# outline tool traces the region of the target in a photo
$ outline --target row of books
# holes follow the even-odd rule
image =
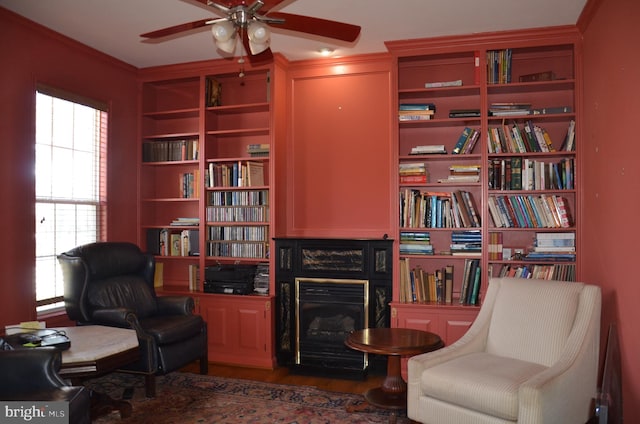
[[[229,242],[209,241],[207,244],[207,255],[215,257],[242,258],[247,258],[262,259],[268,257],[268,243],[264,242]]]
[[[208,206],[206,209],[206,218],[207,222],[269,222],[269,210],[268,206]]]
[[[148,229],[146,234],[147,238],[147,249],[149,253],[162,256],[195,256],[199,255],[199,230],[184,230],[178,231],[168,228],[156,229]]]
[[[574,170],[575,164],[573,158],[564,158],[556,162],[549,162],[519,157],[492,159],[488,170],[488,182],[490,190],[574,190]]]
[[[491,128],[488,131],[488,149],[489,153],[516,153],[539,152],[552,152],[556,151],[554,144],[548,132],[543,128],[534,124],[529,119],[520,126],[515,122]]]
[[[566,199],[558,195],[549,195],[541,194],[537,196],[531,195],[511,195],[489,196],[488,201],[489,214],[493,222],[493,227],[518,228],[570,228],[573,224]]]
[[[504,264],[499,271],[499,277],[509,277],[533,279],[555,280],[564,281],[575,281],[575,264],[543,264],[521,265]]]
[[[198,198],[200,189],[199,188],[199,170],[196,169],[192,172],[183,173],[180,177],[180,186],[181,194],[182,198]]]
[[[480,133],[479,130],[468,127],[465,127],[462,131],[454,148],[451,154],[468,154],[472,153],[475,146],[479,138]]]
[[[217,191],[209,192],[207,196],[207,206],[259,206],[268,205],[269,201],[269,192],[266,190],[247,190],[239,191],[233,190],[235,191]]]
[[[487,66],[487,83],[492,84],[503,84],[511,82],[511,67],[512,49],[502,49],[500,50],[490,50],[486,52]]]
[[[256,161],[239,161],[231,163],[209,163],[205,182],[207,187],[248,187],[263,186],[265,183],[264,170],[264,163]]]
[[[480,227],[480,216],[471,193],[463,190],[458,190],[451,192],[424,192],[414,189],[406,189],[400,192],[400,227],[407,228],[459,228]]]
[[[197,138],[192,139],[152,141],[147,141],[143,142],[142,158],[143,162],[154,162],[177,161],[198,160],[199,152],[199,142]]]
[[[487,245],[488,253],[488,258],[490,261],[495,260],[502,260],[504,256],[503,253],[503,232],[489,232],[489,237]]]
[[[402,258],[400,261],[400,288],[399,301],[403,303],[429,303],[452,304],[453,300],[453,265],[447,265],[441,269],[437,269],[432,272],[427,271],[418,266],[410,270],[409,258]]]
[[[268,226],[257,226],[209,226],[207,229],[208,241],[236,241],[259,242],[268,242]]]
[[[466,259],[464,265],[459,301],[460,304],[465,305],[480,305],[480,290],[482,278],[481,277],[482,273],[481,272],[480,259]]]

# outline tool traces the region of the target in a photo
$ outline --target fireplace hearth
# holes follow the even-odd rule
[[[376,327],[388,327],[390,321],[388,304],[391,300],[392,259],[392,240],[302,239],[276,239],[276,293],[277,303],[276,350],[279,365],[288,366],[294,373],[330,375],[348,378],[363,378],[369,370],[386,370],[386,358],[365,354],[348,348],[343,344],[349,333],[363,328]]]

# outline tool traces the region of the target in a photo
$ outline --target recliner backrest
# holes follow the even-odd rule
[[[156,312],[157,306],[148,256],[143,253],[136,244],[125,242],[97,242],[76,247],[60,256],[68,273],[83,274],[82,280],[74,279],[70,274],[66,280],[71,284],[83,284],[82,290],[69,290],[69,292],[85,298],[76,306],[75,301],[69,301],[67,306],[71,308],[74,316],[78,306],[82,309],[83,317],[72,317],[83,320],[90,319],[91,310],[97,308],[112,308],[123,307],[134,311],[140,319],[152,315]],[[76,261],[81,260],[82,265]]]
[[[93,281],[89,287],[87,295],[89,304],[94,308],[100,309],[105,308],[109,309],[114,308],[123,307],[134,311],[138,318],[143,318],[154,315],[157,309],[156,298],[142,277],[134,274],[126,274]]]
[[[102,243],[94,243],[80,246],[66,253],[67,255],[81,257],[87,266],[89,273],[88,280],[100,280],[114,276],[140,273],[144,266],[145,258],[143,254],[135,244],[124,242],[106,242]]]
[[[580,301],[580,293],[584,287],[583,283],[510,278],[493,279],[491,284],[500,284],[491,317],[486,347],[487,352],[494,354],[549,366],[557,361],[563,350],[573,327]]]

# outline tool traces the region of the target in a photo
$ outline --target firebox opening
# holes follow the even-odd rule
[[[343,343],[352,331],[368,327],[368,297],[369,289],[367,280],[297,278],[295,282],[297,319],[296,328],[296,365],[319,367],[326,367],[340,363],[349,369],[362,370],[366,369],[368,361],[367,355],[348,349]]]

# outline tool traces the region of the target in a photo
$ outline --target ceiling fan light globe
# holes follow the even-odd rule
[[[225,42],[231,39],[235,36],[235,29],[233,23],[229,21],[226,21],[213,24],[211,28],[214,39],[218,42]]]
[[[235,51],[236,43],[236,38],[234,37],[230,39],[225,41],[217,41],[216,39],[216,47],[221,50],[227,53],[232,53]]]
[[[249,40],[255,43],[262,44],[268,44],[270,37],[270,33],[269,28],[265,25],[261,23],[257,22],[252,22],[248,27],[248,33],[247,33]]]
[[[268,49],[270,44],[269,42],[263,43],[257,43],[250,40],[249,41],[249,45],[252,56],[260,53]]]

